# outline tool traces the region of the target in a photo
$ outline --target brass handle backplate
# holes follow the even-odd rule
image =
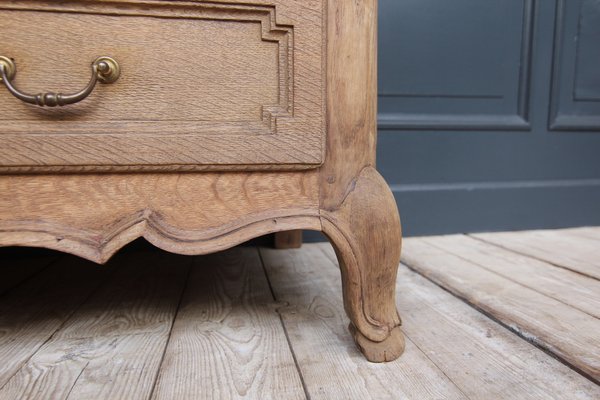
[[[4,83],[10,93],[15,97],[27,103],[42,106],[52,107],[73,104],[81,101],[90,95],[98,81],[109,84],[114,82],[120,77],[120,67],[116,60],[110,57],[105,56],[99,57],[92,63],[92,76],[87,86],[82,90],[76,93],[70,94],[55,93],[53,92],[41,93],[33,95],[21,92],[13,85],[12,81],[16,74],[16,65],[14,61],[8,57],[0,56],[0,82]]]

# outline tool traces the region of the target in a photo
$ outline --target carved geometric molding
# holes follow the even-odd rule
[[[600,52],[598,52],[598,43],[600,43],[600,2],[593,0],[559,0],[557,4],[552,81],[551,108],[549,126],[551,130],[560,131],[600,131],[600,76],[597,69],[600,64]]]
[[[200,170],[241,169],[249,165],[261,170],[275,164],[285,169],[310,169],[322,163],[325,128],[324,55],[325,19],[324,0],[303,4],[269,0],[227,0],[200,2],[120,0],[112,1],[63,1],[57,2],[17,0],[0,4],[0,33],[3,38],[2,49],[17,61],[16,85],[30,91],[48,90],[75,91],[69,85],[82,85],[89,77],[89,58],[98,53],[113,55],[121,63],[122,75],[114,85],[99,85],[88,99],[76,105],[57,109],[41,109],[27,106],[1,91],[0,102],[4,131],[0,138],[0,170],[112,170],[163,169]],[[43,47],[43,29],[26,29],[29,25],[44,26],[46,31],[58,30],[63,36]],[[58,64],[56,76],[49,82],[45,64]],[[65,149],[61,155],[47,153],[40,147]],[[164,142],[172,146],[156,155]],[[111,155],[101,149],[111,142]],[[26,155],[32,151],[40,151],[33,160]],[[74,42],[69,43],[64,35],[70,35]]]
[[[95,14],[110,15],[114,14],[120,17],[153,17],[173,19],[244,22],[252,22],[260,24],[261,37],[262,41],[276,43],[278,52],[277,63],[277,69],[280,73],[277,100],[277,104],[266,104],[262,106],[261,118],[268,130],[263,133],[275,133],[277,116],[289,116],[293,107],[293,27],[278,25],[275,19],[275,8],[271,6],[258,6],[235,4],[199,3],[195,4],[186,4],[158,3],[152,6],[133,3],[126,3],[116,6],[105,4],[83,2],[81,3],[66,3],[66,6],[40,3],[26,7],[20,3],[4,5],[0,4],[0,10],[11,10],[48,11],[64,13]],[[236,121],[236,127],[240,122],[251,124],[255,121]],[[12,119],[4,113],[0,120]]]
[[[485,25],[479,15],[489,18],[494,11],[478,5],[475,11],[472,2],[457,2],[449,3],[439,0],[428,0],[429,4],[407,3],[405,7],[422,7],[424,11],[434,9],[441,13],[440,17],[449,23],[460,23],[462,28],[447,26],[428,26],[420,29],[425,38],[412,37],[411,51],[416,52],[420,63],[411,57],[405,58],[403,68],[411,70],[411,76],[431,76],[435,79],[413,82],[400,72],[392,79],[401,82],[402,90],[388,88],[382,79],[380,89],[380,112],[378,120],[380,129],[405,130],[526,130],[530,128],[529,115],[530,83],[534,22],[536,0],[516,0],[518,4],[503,2],[496,5],[505,15],[493,15],[494,20],[518,19],[522,27],[518,37],[507,38],[504,31],[493,36],[502,38],[495,44],[503,48],[511,47],[509,59],[503,59],[496,63],[483,63],[485,67],[469,65],[470,57],[467,51],[474,51],[477,55],[489,50],[483,42],[476,50],[469,47],[473,42],[473,35],[469,29],[488,34],[492,28]],[[390,40],[390,46],[397,40],[411,40],[401,36],[405,28],[389,28],[382,23],[384,31],[380,31],[380,40]],[[434,41],[442,43],[446,40],[457,47],[451,50],[445,46],[435,50],[436,57],[428,56],[428,43]],[[402,7],[403,5],[390,0],[381,4],[380,9],[385,13],[385,7]],[[445,53],[452,65],[437,64],[433,61]],[[395,54],[388,48],[386,57],[402,58],[402,54]],[[493,78],[501,72],[508,84]],[[383,71],[381,75],[389,77],[394,75],[394,71]],[[477,78],[478,85],[470,85],[473,75]],[[417,15],[417,20],[424,20],[429,15]],[[432,81],[439,82],[439,87],[434,87]],[[386,68],[380,58],[380,68]],[[509,67],[502,66],[508,61]],[[519,42],[519,47],[511,44]],[[469,68],[477,73],[468,72]],[[380,53],[386,50],[385,46]]]

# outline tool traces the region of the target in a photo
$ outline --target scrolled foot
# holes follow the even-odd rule
[[[405,344],[404,335],[399,326],[392,329],[388,338],[380,342],[375,342],[367,338],[350,323],[349,329],[358,348],[368,361],[376,363],[380,363],[393,361],[400,357],[403,353],[405,348]]]

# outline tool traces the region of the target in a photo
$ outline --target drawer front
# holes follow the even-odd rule
[[[47,108],[26,104],[14,97],[0,83],[0,172],[59,170],[182,169],[305,169],[321,165],[324,156],[325,124],[325,0],[223,0],[215,2],[119,1],[0,1],[0,55],[14,59],[17,71],[12,83],[20,90],[33,94],[45,91],[76,92],[86,85],[90,77],[90,63],[99,56],[110,56],[120,64],[120,78],[112,84],[98,84],[88,98],[76,104],[61,107]]]

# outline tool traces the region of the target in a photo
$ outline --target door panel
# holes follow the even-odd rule
[[[559,0],[556,24],[554,69],[553,80],[551,130],[585,130],[600,131],[600,0],[587,0],[569,1]]]
[[[398,1],[382,0],[380,40],[381,51],[380,68],[380,126],[387,129],[426,129],[430,128],[451,129],[527,129],[529,125],[528,117],[529,75],[531,59],[530,49],[534,15],[532,0],[481,1],[465,0],[444,1],[436,0],[408,0]]]
[[[600,29],[598,0],[553,1],[501,0],[380,0],[379,101],[379,140],[378,167],[393,188],[400,209],[406,234],[412,235],[572,226],[600,223],[600,172],[599,85]]]

